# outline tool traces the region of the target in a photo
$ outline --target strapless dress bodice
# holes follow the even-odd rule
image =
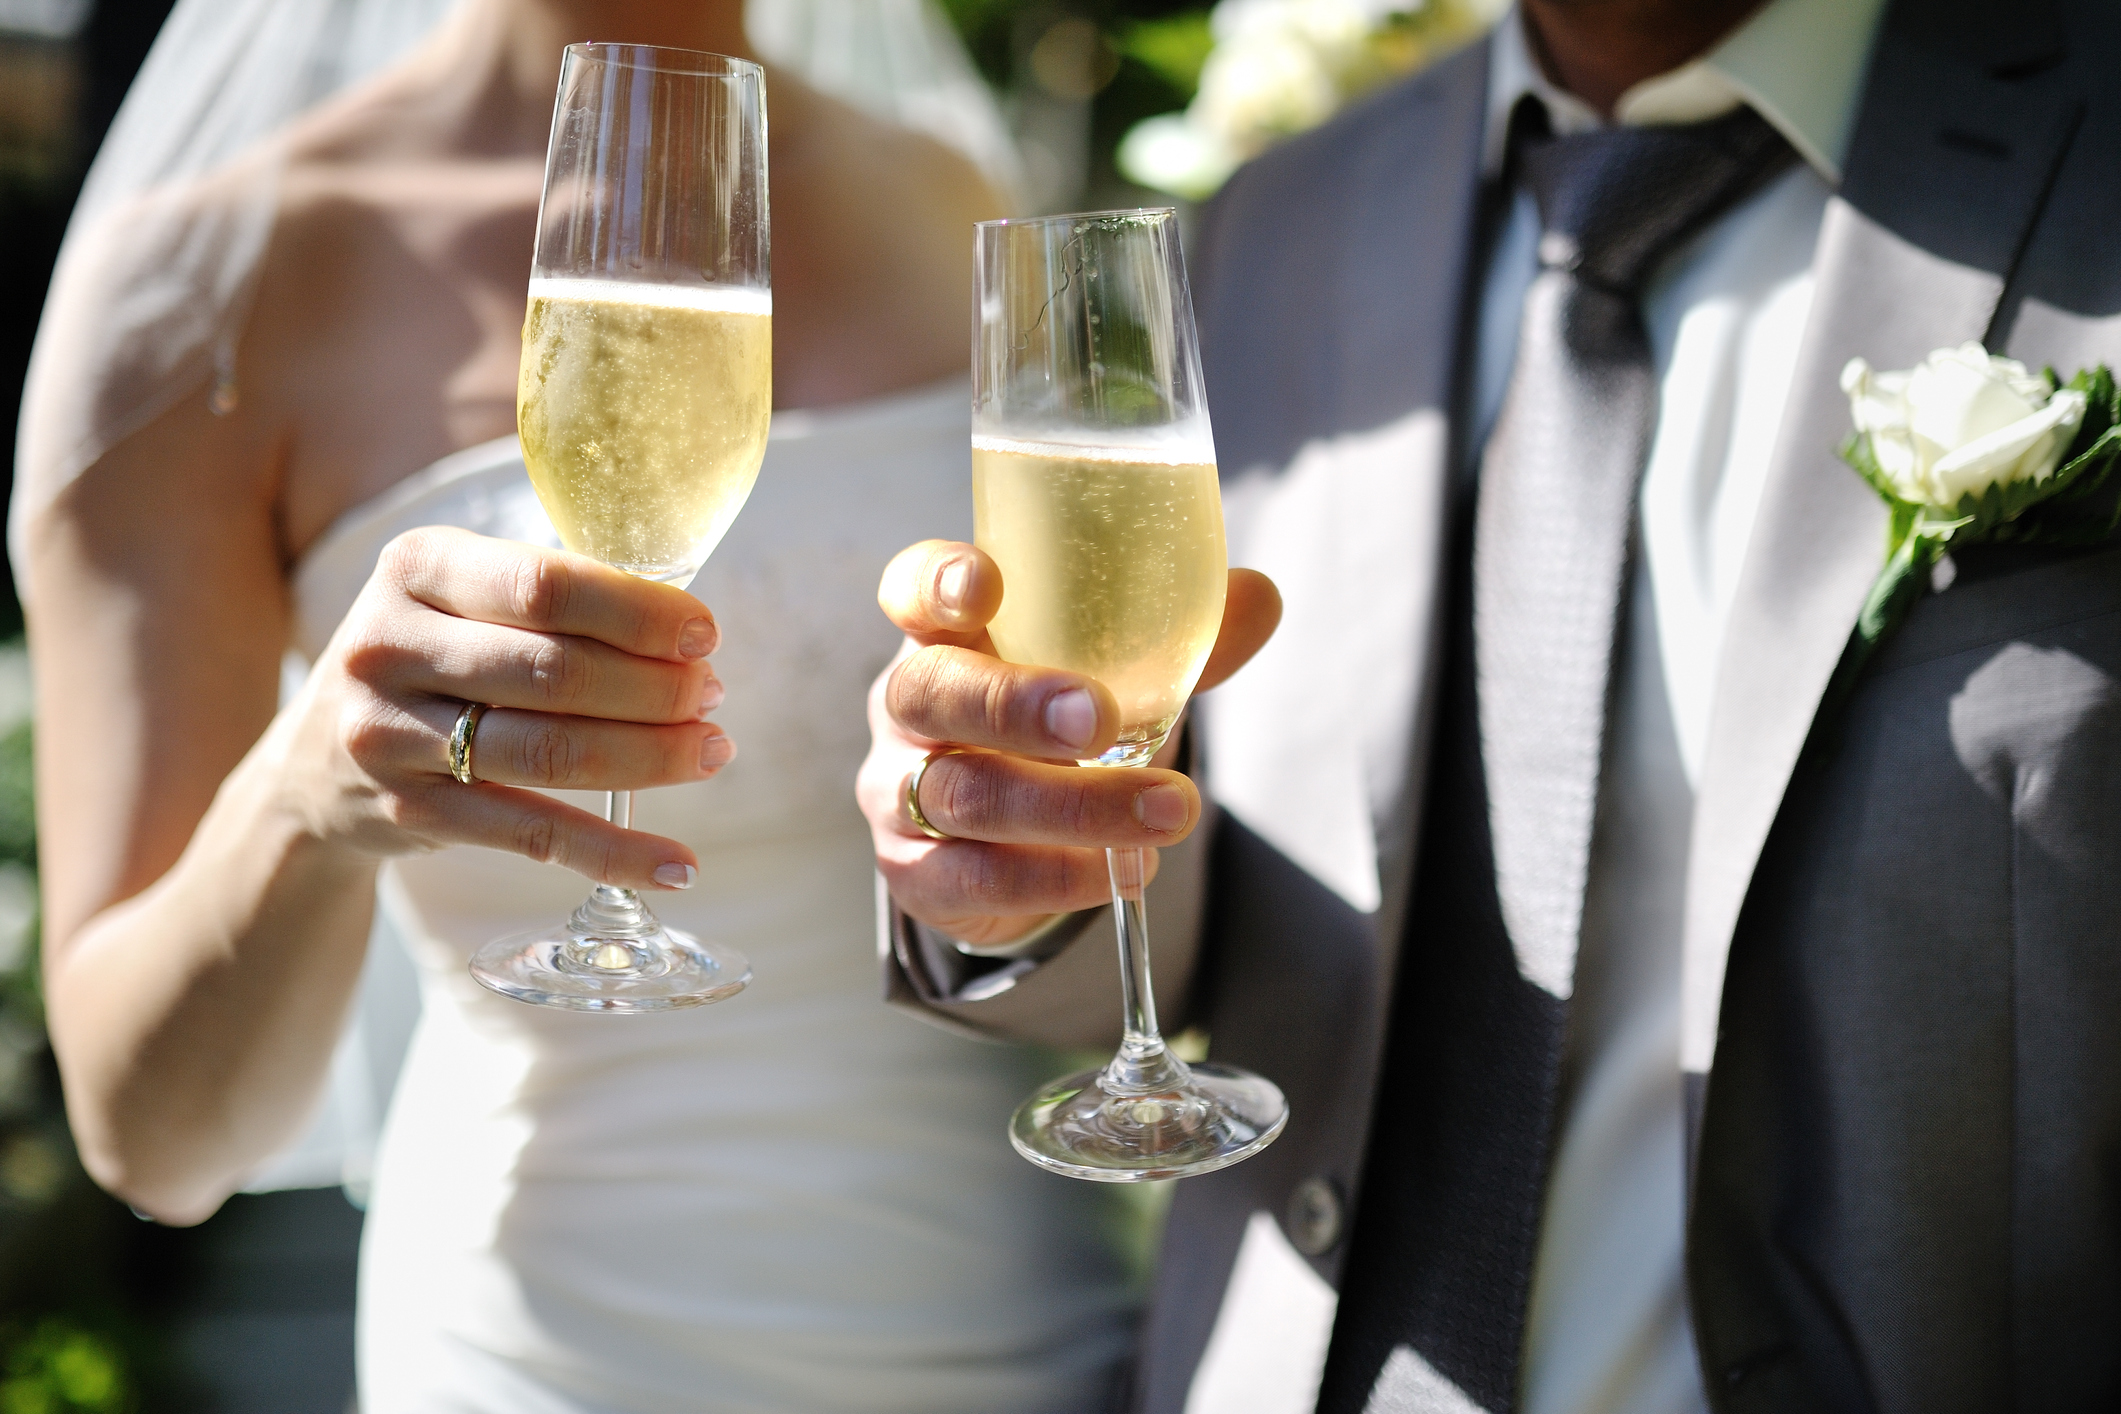
[[[419,1411],[743,1411],[1010,1414],[1101,1409],[1126,1347],[1133,1295],[1112,1248],[1107,1194],[1038,1173],[1009,1150],[1004,1123],[1041,1066],[1017,1051],[948,1035],[885,1008],[875,979],[875,880],[851,782],[866,745],[865,692],[898,643],[874,602],[881,567],[903,545],[934,535],[969,537],[968,417],[962,383],[824,413],[777,415],[756,490],[692,590],[715,610],[724,640],[713,662],[729,693],[717,715],[741,753],[714,781],[640,793],[634,823],[692,844],[702,860],[697,887],[652,901],[671,924],[733,943],[753,959],[755,982],[736,999],[693,1011],[628,1019],[542,1011],[482,991],[464,970],[469,953],[488,938],[561,918],[585,891],[579,876],[497,852],[459,847],[390,863],[378,901],[418,965],[423,1009],[384,1128],[364,1242],[361,1317],[363,1404],[373,1414]],[[510,439],[454,454],[341,518],[306,555],[293,576],[299,648],[321,652],[394,534],[441,523],[529,543],[557,544]]]

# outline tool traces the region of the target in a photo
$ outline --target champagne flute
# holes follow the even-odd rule
[[[1002,570],[1004,598],[989,630],[997,652],[1009,661],[1065,668],[1103,681],[1120,704],[1122,728],[1116,745],[1083,767],[1146,766],[1174,728],[1219,632],[1228,582],[1216,463],[1174,211],[1158,209],[979,223],[977,227],[973,448],[976,542]],[[1124,1040],[1108,1066],[1057,1080],[1026,1101],[1011,1120],[1013,1146],[1035,1164],[1072,1177],[1118,1183],[1178,1177],[1224,1168],[1262,1150],[1282,1131],[1288,1107],[1272,1082],[1230,1066],[1186,1064],[1168,1050],[1158,1031],[1150,974],[1141,848],[1108,850],[1120,961]]]
[[[548,152],[519,376],[518,421],[525,462],[542,505],[567,547],[643,578],[684,586],[697,573],[745,503],[763,457],[771,408],[771,311],[763,74],[756,64],[712,54],[627,44],[577,44],[565,50]],[[633,890],[600,884],[563,924],[487,943],[471,959],[472,976],[494,990],[535,1005],[623,1014],[666,1010],[723,1000],[748,984],[750,965],[738,951],[664,927]],[[614,825],[630,826],[632,792],[611,792],[606,813]]]

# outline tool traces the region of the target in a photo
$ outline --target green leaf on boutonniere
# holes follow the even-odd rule
[[[1891,515],[1887,539],[1889,558],[1908,537],[1913,529],[1921,508],[1900,498],[1894,484],[1879,465],[1868,435],[1853,432],[1839,450],[1839,457],[1857,472],[1886,503]]]
[[[2064,386],[2086,394],[2086,413],[2073,441],[2047,483],[2050,492],[2024,508],[2023,513],[1995,527],[1994,540],[1999,543],[2087,546],[2105,543],[2121,528],[2121,477],[2114,474],[2115,464],[2121,460],[2121,393],[2110,370],[2104,365],[2080,372]],[[2050,382],[2058,381],[2052,368],[2046,371]]]
[[[1838,722],[1841,706],[1852,696],[1862,671],[1880,644],[1900,626],[1928,586],[1934,568],[1944,552],[1942,541],[1914,533],[1918,507],[1889,497],[1892,514],[1887,561],[1870,590],[1853,631],[1824,692],[1817,719]],[[1871,460],[1867,439],[1852,439],[1851,448],[1844,448],[1843,457],[1855,465],[1854,447],[1861,442],[1861,457]]]

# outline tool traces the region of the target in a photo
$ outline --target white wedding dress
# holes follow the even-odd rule
[[[726,1003],[662,1016],[606,1017],[541,1010],[484,992],[465,972],[468,955],[488,938],[560,919],[586,891],[579,876],[502,853],[460,847],[386,866],[378,899],[418,964],[423,1010],[385,1125],[363,1246],[359,1363],[366,1414],[860,1414],[1025,1414],[1103,1410],[1131,1336],[1133,1299],[1114,1242],[1108,1193],[1039,1172],[1012,1153],[1004,1128],[1012,1107],[1043,1075],[1036,1061],[1010,1048],[957,1038],[890,1010],[878,999],[870,845],[851,787],[866,741],[864,693],[897,644],[873,597],[888,556],[916,539],[969,531],[968,419],[962,382],[828,412],[779,414],[749,505],[692,588],[719,617],[725,725],[741,755],[714,781],[641,793],[635,824],[691,843],[702,861],[697,887],[652,901],[671,924],[735,944],[754,962],[752,987]],[[347,610],[388,538],[415,525],[450,524],[510,539],[557,544],[510,439],[456,453],[342,517],[306,555],[294,574],[301,651],[313,658]]]

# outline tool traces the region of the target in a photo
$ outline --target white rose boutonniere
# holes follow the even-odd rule
[[[2112,374],[2104,365],[2079,373],[2063,386],[2051,369],[2039,374],[1969,343],[1935,351],[1912,371],[1880,372],[1858,357],[1844,367],[1840,384],[1850,399],[1854,431],[1839,453],[1892,508],[1885,566],[1871,592],[1829,692],[1830,702],[1846,695],[1871,652],[1903,621],[1930,583],[1930,572],[1946,552],[1981,542],[2086,546],[2112,538],[2121,522],[2121,479],[2110,475],[2121,450],[2121,411]]]
[[[1990,355],[1977,343],[1936,351],[1913,371],[1876,373],[1863,358],[1852,359],[1842,372],[1842,390],[1850,396],[1857,437],[1865,440],[1887,501],[1932,513],[1928,518],[1958,521],[1962,499],[1981,496],[1992,487],[2041,487],[2055,471],[2087,408],[2087,394],[2075,388],[2059,388],[2015,361]]]

